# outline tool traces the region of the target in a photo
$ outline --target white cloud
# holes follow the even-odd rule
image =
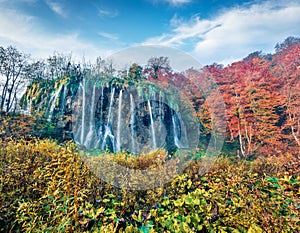
[[[89,60],[90,58],[92,63],[97,56],[107,56],[112,51],[106,50],[100,50],[94,45],[88,42],[80,40],[78,33],[54,34],[49,34],[39,26],[37,18],[31,16],[25,15],[15,10],[0,9],[1,12],[0,17],[0,45],[4,47],[10,45],[16,46],[17,48],[26,53],[30,53],[35,58],[46,58],[55,52],[64,53],[72,53],[73,58],[78,61],[84,57]]]
[[[63,7],[59,2],[51,1],[53,0],[49,0],[45,2],[47,3],[47,4],[52,11],[61,16],[66,18],[67,17],[67,13],[65,9]]]
[[[170,21],[170,26],[172,27],[176,27],[180,25],[184,22],[183,18],[180,17],[176,14],[175,14]]]
[[[202,64],[210,64],[215,62],[227,64],[245,57],[249,53],[258,50],[263,50],[263,52],[273,52],[273,48],[277,42],[281,42],[288,36],[300,36],[300,3],[295,3],[273,2],[258,3],[247,7],[233,8],[225,10],[220,13],[211,19],[202,19],[197,15],[187,22],[180,21],[176,20],[177,26],[174,26],[171,33],[151,38],[145,41],[144,44],[155,44],[178,47],[178,48],[186,46],[192,47],[190,52],[199,59]],[[171,19],[171,24],[174,24]]]
[[[98,35],[105,38],[112,40],[118,40],[118,36],[117,35],[104,32],[98,32]]]
[[[98,8],[98,15],[101,17],[106,17],[113,18],[117,16],[119,15],[117,14],[119,14],[117,10],[112,10],[104,9],[100,8],[99,10]]]
[[[155,3],[166,2],[173,6],[178,6],[192,2],[194,0],[153,0],[151,1]]]
[[[193,0],[165,0],[165,1],[170,3],[171,4],[175,5],[189,3]]]

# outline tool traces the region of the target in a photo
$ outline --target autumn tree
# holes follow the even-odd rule
[[[295,153],[300,154],[300,39],[294,38],[288,38],[283,44],[278,47],[281,48],[274,57],[273,66],[272,70],[274,74],[277,78],[277,80],[281,80],[281,87],[279,90],[282,97],[282,103],[284,111],[284,119],[280,125],[282,131],[281,135],[291,153]]]
[[[145,76],[149,77],[147,78],[152,78],[156,79],[160,77],[158,76],[165,76],[172,72],[172,70],[170,64],[169,58],[161,56],[162,57],[153,57],[149,59],[144,71]]]
[[[269,64],[264,58],[254,58],[251,63],[248,64],[246,70],[241,70],[238,75],[243,76],[243,82],[240,80],[240,90],[235,93],[236,103],[236,111],[239,141],[240,145],[240,151],[244,157],[260,152],[267,153],[278,154],[282,148],[282,144],[280,140],[280,130],[276,124],[279,120],[279,116],[276,111],[281,105],[281,98],[278,92],[278,84],[269,71]]]

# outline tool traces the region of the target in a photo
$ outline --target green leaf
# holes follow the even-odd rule
[[[189,205],[193,204],[193,199],[189,197],[188,196],[185,200],[185,202],[188,206]]]
[[[268,177],[267,180],[268,182],[277,183],[278,182],[278,178],[275,177],[271,178],[273,177]]]
[[[141,226],[139,229],[140,232],[143,233],[149,233],[150,230],[151,229],[146,226]]]
[[[297,180],[295,179],[291,179],[290,182],[292,184],[297,184]]]

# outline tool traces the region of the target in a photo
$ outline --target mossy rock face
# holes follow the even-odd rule
[[[106,133],[104,127],[112,127],[110,133],[117,137],[117,126],[118,114],[117,110],[120,100],[120,93],[123,92],[122,121],[122,134],[132,135],[132,129],[137,137],[137,143],[143,144],[153,139],[154,135],[151,131],[151,120],[155,125],[156,136],[158,142],[162,142],[159,146],[171,152],[176,148],[175,143],[175,127],[172,121],[174,115],[178,113],[184,115],[185,119],[188,124],[192,122],[197,123],[193,117],[192,108],[183,102],[178,90],[168,90],[161,88],[158,84],[144,80],[135,81],[123,79],[118,77],[110,78],[98,76],[86,75],[86,77],[65,77],[49,81],[45,80],[33,82],[27,89],[21,101],[23,109],[30,109],[31,115],[38,115],[44,117],[47,121],[64,127],[60,127],[75,139],[79,135],[83,135],[77,129],[83,127],[77,124],[82,124],[82,120],[78,123],[73,122],[79,120],[83,111],[77,108],[82,108],[83,98],[86,98],[87,106],[84,112],[86,112],[84,121],[86,132],[91,126],[85,122],[95,120],[94,127],[96,131],[89,135],[85,132],[83,137],[93,137],[89,140],[97,141],[97,135]],[[135,120],[142,116],[141,121],[137,121],[132,125],[130,117],[132,95],[134,99]],[[127,149],[133,146],[130,137],[121,136],[123,143],[122,148]],[[112,100],[114,106],[112,114],[116,115],[110,124],[102,119],[108,119],[110,103]],[[113,138],[105,138],[106,143],[113,152],[115,143]],[[153,142],[152,149],[158,147],[158,143]],[[97,93],[95,98],[92,96],[93,89]],[[149,145],[140,150],[150,150]],[[111,101],[112,90],[115,94]],[[95,105],[94,113],[90,113]],[[152,112],[148,109],[150,104]],[[151,114],[154,119],[149,119]],[[177,115],[175,119],[180,119]],[[178,127],[179,132],[182,129]],[[90,104],[94,104],[93,108]]]
[[[66,77],[60,78],[53,80],[34,80],[27,88],[25,94],[21,98],[20,102],[21,108],[25,109],[30,101],[33,107],[43,102],[45,106],[49,106],[49,101],[51,100],[51,96],[56,92],[60,90],[63,91],[61,87],[63,86],[67,87],[68,91],[66,97],[74,96],[77,94],[79,86],[83,79],[82,77],[75,77]],[[152,95],[159,93],[159,96],[163,96],[167,95],[169,100],[169,104],[175,103],[176,98],[171,97],[175,94],[165,90],[161,91],[159,87],[155,84],[150,82],[144,81],[135,82],[126,80],[118,77],[110,78],[98,76],[88,76],[85,78],[87,82],[86,88],[90,88],[94,83],[98,88],[104,86],[109,89],[114,88],[119,89],[125,89],[128,87],[136,88],[138,91],[137,95],[146,97],[146,100]],[[62,98],[62,92],[58,95]],[[176,108],[176,105],[172,106],[172,107]],[[56,104],[58,105],[60,101]]]

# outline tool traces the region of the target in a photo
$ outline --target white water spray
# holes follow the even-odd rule
[[[56,104],[57,99],[62,89],[63,85],[64,84],[61,84],[54,94],[54,95],[51,96],[51,98],[49,102],[50,104],[50,108],[48,118],[47,120],[50,122],[52,119],[53,114]]]
[[[85,146],[89,146],[92,142],[94,133],[94,111],[95,105],[94,107],[95,103],[95,91],[96,87],[94,83],[93,87],[92,98],[90,113],[89,128],[89,129],[88,133],[86,137],[85,144],[84,142]]]
[[[113,104],[114,98],[115,88],[112,88],[111,93],[110,103],[109,107],[109,111],[108,116],[107,123],[105,127],[105,131],[101,148],[103,151],[105,148],[107,136],[108,137],[110,138],[114,149],[112,150],[115,151],[115,138],[112,132],[112,128],[113,112]]]
[[[136,149],[135,146],[136,148],[135,141],[135,135],[134,126],[135,122],[134,109],[135,108],[134,104],[134,100],[132,94],[130,94],[130,117],[131,133],[131,147],[132,153],[135,153]]]
[[[80,142],[82,143],[84,142],[85,122],[85,108],[86,102],[85,97],[86,99],[86,92],[85,94],[86,89],[85,84],[85,79],[83,79],[83,82],[81,86],[82,88],[82,110],[81,127],[81,131]]]
[[[118,114],[117,131],[117,151],[120,151],[121,149],[121,136],[120,138],[121,132],[121,123],[122,115],[121,117],[122,113],[122,90],[120,90],[119,97]]]
[[[154,123],[152,113],[150,100],[148,100],[148,104],[150,119],[151,126],[152,136],[151,134],[153,143],[153,148],[154,150],[157,146],[156,145],[156,138],[155,134]]]

